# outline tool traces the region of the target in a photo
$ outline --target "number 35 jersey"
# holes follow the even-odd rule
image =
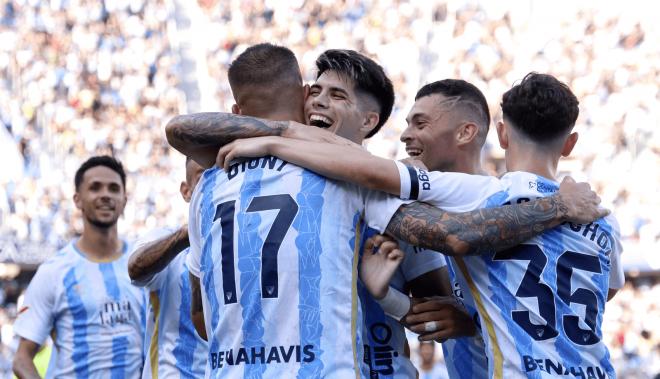
[[[189,225],[191,248],[188,260],[190,272],[200,279],[209,350],[206,371],[206,378],[347,378],[359,376],[363,360],[362,313],[357,296],[357,254],[364,227],[360,220],[363,213],[371,228],[383,232],[402,200],[378,201],[384,194],[368,194],[351,185],[330,180],[273,157],[263,157],[233,165],[228,172],[213,168],[205,171],[196,188],[191,203]]]
[[[554,378],[558,377],[609,378],[615,377],[607,348],[602,340],[601,324],[609,288],[617,289],[623,286],[623,271],[619,263],[621,248],[618,226],[614,218],[609,216],[587,225],[563,224],[509,250],[481,256],[470,256],[462,258],[449,257],[448,261],[465,296],[471,296],[480,317],[482,335],[485,342],[490,378]],[[522,172],[507,173],[501,178],[451,173],[429,173],[419,170],[411,178],[411,188],[416,189],[418,200],[427,202],[449,211],[462,211],[524,202],[551,195],[558,190],[559,184],[533,174]]]

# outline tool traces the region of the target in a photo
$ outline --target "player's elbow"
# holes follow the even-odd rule
[[[166,138],[169,144],[177,150],[180,144],[180,140],[178,137],[184,124],[184,121],[186,117],[185,115],[177,115],[169,121],[165,127]]]
[[[144,280],[145,270],[140,266],[139,258],[141,251],[137,250],[139,251],[134,252],[129,259],[128,266],[128,273],[130,278],[133,283],[138,283]]]

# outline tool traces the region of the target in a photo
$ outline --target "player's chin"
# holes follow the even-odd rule
[[[88,217],[88,221],[92,224],[100,228],[109,228],[113,226],[117,223],[119,216],[118,214],[114,214],[110,215],[95,215],[91,217]]]

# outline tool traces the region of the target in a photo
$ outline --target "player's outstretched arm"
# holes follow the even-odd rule
[[[203,167],[208,168],[214,165],[219,148],[237,139],[264,136],[279,136],[310,141],[346,144],[351,142],[322,129],[311,127],[291,121],[273,121],[228,113],[214,112],[192,114],[176,116],[168,123],[165,129],[167,139],[170,145],[185,155],[190,157]]]
[[[349,141],[334,140],[327,143],[290,138],[274,137],[260,137],[247,139],[237,140],[222,147],[218,154],[216,164],[228,170],[232,161],[237,158],[251,158],[272,155],[291,163],[308,169],[326,177],[342,181],[351,182],[366,188],[382,191],[398,196],[400,192],[400,178],[397,166],[394,161],[374,156],[360,146]]]
[[[161,271],[181,252],[185,250],[189,246],[188,231],[188,226],[184,225],[177,230],[156,240],[140,246],[131,254],[128,264],[128,272],[132,282],[137,283],[147,283],[156,274]]]
[[[30,340],[21,337],[13,362],[13,373],[20,379],[27,379],[40,378],[33,360],[38,351],[40,346],[36,343]]]
[[[564,179],[557,194],[521,204],[484,209],[461,213],[450,213],[423,203],[413,203],[401,206],[389,222],[386,232],[413,245],[442,252],[448,255],[484,254],[502,250],[515,246],[533,237],[566,221],[577,223],[587,223],[608,215],[609,211],[598,207],[601,199],[584,183],[576,183],[571,179]]]
[[[196,331],[201,338],[208,341],[205,325],[202,300],[201,293],[201,287],[199,278],[191,273],[189,273],[189,278],[191,286],[191,318]]]

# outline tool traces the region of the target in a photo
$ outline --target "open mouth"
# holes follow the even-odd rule
[[[331,127],[334,122],[334,121],[327,117],[315,114],[311,114],[309,118],[309,124],[313,126],[325,129]]]
[[[417,148],[407,147],[406,150],[407,154],[411,157],[418,157],[422,154],[423,150]]]

